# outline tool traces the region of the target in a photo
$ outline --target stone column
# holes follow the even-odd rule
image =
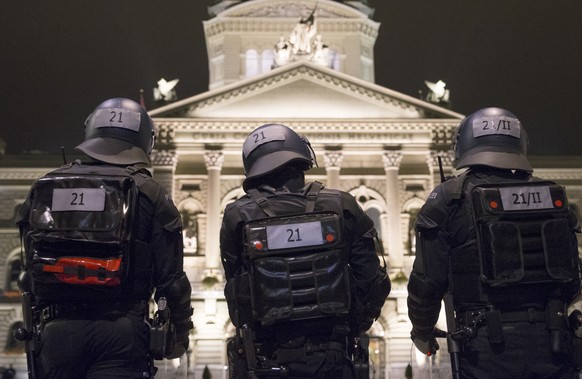
[[[221,213],[220,205],[221,199],[220,176],[224,158],[222,151],[205,151],[204,158],[208,174],[207,199],[206,242],[205,256],[206,258],[206,267],[210,269],[216,269],[220,267],[219,236],[219,232],[221,225],[221,221],[220,217]]]
[[[398,174],[400,165],[402,158],[402,154],[399,150],[384,151],[383,159],[386,177],[386,193],[385,199],[387,207],[387,216],[388,241],[384,241],[384,245],[388,247],[388,252],[391,269],[403,268],[403,250],[400,215],[399,190]]]
[[[343,154],[341,151],[333,150],[326,150],[324,154],[324,161],[327,175],[327,179],[326,188],[340,189],[340,173],[341,165],[343,158]]]
[[[157,150],[151,155],[152,169],[152,174],[156,181],[162,185],[170,194],[173,199],[175,194],[174,185],[174,176],[177,163],[176,150]]]

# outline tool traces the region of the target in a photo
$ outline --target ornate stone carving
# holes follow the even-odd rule
[[[224,162],[224,156],[222,152],[223,151],[206,151],[204,154],[204,161],[206,165],[207,169],[213,168],[217,168],[221,169]]]
[[[430,166],[434,167],[438,167],[438,159],[440,156],[443,166],[449,167],[453,167],[454,156],[454,152],[450,150],[442,151],[437,151],[431,150],[427,155],[427,162]]]
[[[436,123],[432,125],[432,139],[433,143],[438,144],[450,144],[452,140],[453,134],[456,128],[451,128],[450,124],[436,124]]]
[[[403,157],[403,155],[401,151],[387,151],[383,153],[383,158],[384,166],[385,170],[394,169],[398,169]]]
[[[288,33],[293,27],[299,17],[289,19],[281,18],[276,22],[272,22],[272,18],[257,19],[250,25],[247,20],[239,18],[234,18],[222,19],[220,23],[214,23],[205,25],[205,33],[208,38],[213,37],[228,32],[233,32],[250,31],[260,33],[270,33],[274,32],[281,33]],[[336,33],[359,33],[363,35],[374,39],[378,37],[379,24],[367,19],[355,19],[351,22],[340,24],[322,19],[319,29],[323,35],[327,32]],[[221,48],[220,52],[212,50],[212,54],[216,55],[224,51]]]
[[[343,153],[340,151],[325,151],[324,156],[324,161],[326,168],[333,167],[341,167],[341,164],[343,160]]]
[[[176,166],[177,162],[176,150],[153,150],[151,156],[152,166]]]
[[[268,5],[263,4],[254,7],[250,3],[248,7],[242,8],[238,11],[232,11],[227,14],[228,17],[247,17],[274,18],[293,17],[298,18],[308,16],[313,10],[313,3],[309,2],[301,3],[291,2],[284,0],[280,0]],[[317,11],[317,16],[324,18],[354,18],[355,12],[349,12],[343,11],[329,7],[318,6]]]

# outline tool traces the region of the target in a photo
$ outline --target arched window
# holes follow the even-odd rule
[[[203,206],[198,200],[191,198],[187,198],[186,200],[177,205],[182,217],[183,229],[183,242],[185,255],[200,255],[199,242],[200,233],[199,226],[199,218],[203,216]]]
[[[415,225],[420,208],[424,205],[424,200],[420,198],[415,196],[407,201],[404,205],[403,208],[402,220],[404,221],[402,224],[406,231],[405,236],[403,233],[403,240],[405,248],[405,254],[409,256],[415,256],[416,252],[416,238]]]
[[[21,261],[18,255],[15,255],[12,260],[10,260],[7,266],[7,271],[5,289],[5,295],[8,296],[12,295],[17,296],[19,295],[18,279],[21,272]]]
[[[331,68],[334,70],[339,71],[340,69],[340,55],[336,52],[332,50],[331,53]]]
[[[415,225],[419,209],[420,208],[414,208],[408,211],[409,216],[408,229],[407,228],[408,234],[408,239],[406,243],[406,254],[412,256],[416,255],[416,238]]]
[[[248,49],[245,54],[245,78],[249,78],[263,73],[271,71],[272,67],[274,63],[274,51],[270,49],[265,50],[260,54],[254,49]]]
[[[248,78],[255,76],[259,73],[259,57],[257,51],[254,49],[250,49],[246,51],[245,58],[245,77]]]
[[[365,212],[372,220],[374,222],[374,226],[377,231],[379,235],[381,235],[382,227],[382,226],[380,218],[381,214],[380,210],[375,207],[369,207]]]
[[[274,57],[275,55],[273,50],[268,49],[268,50],[263,51],[262,56],[262,57],[261,73],[270,72],[274,63]]]
[[[375,228],[378,233],[379,240],[382,242],[384,235],[387,223],[386,205],[381,195],[373,189],[369,188],[364,185],[360,185],[360,186],[349,191],[349,192],[356,200],[365,212],[372,220]],[[387,246],[384,246],[384,254],[387,254]]]

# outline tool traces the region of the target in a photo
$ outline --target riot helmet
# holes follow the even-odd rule
[[[266,124],[259,127],[249,134],[243,145],[242,156],[246,179],[243,183],[243,187],[246,191],[248,185],[251,180],[271,173],[279,168],[292,162],[303,164],[306,170],[310,169],[314,164],[314,155],[309,142],[306,138],[299,135],[287,126],[280,124]]]
[[[155,127],[152,120],[144,109],[135,101],[125,98],[112,98],[103,102],[90,114],[85,122],[85,141],[76,147],[76,148],[92,158],[108,163],[122,165],[141,164],[149,164],[149,155],[153,147],[155,138]]]
[[[522,170],[529,172],[534,171],[526,158],[528,139],[526,132],[518,118],[512,113],[504,109],[496,107],[487,107],[479,110],[466,117],[459,125],[453,138],[453,148],[455,155],[454,167],[457,169],[477,165],[482,165],[504,169]]]

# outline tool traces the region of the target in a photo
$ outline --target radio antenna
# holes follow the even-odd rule
[[[64,146],[61,146],[61,151],[64,164],[67,164],[67,158],[66,160],[65,150]]]

